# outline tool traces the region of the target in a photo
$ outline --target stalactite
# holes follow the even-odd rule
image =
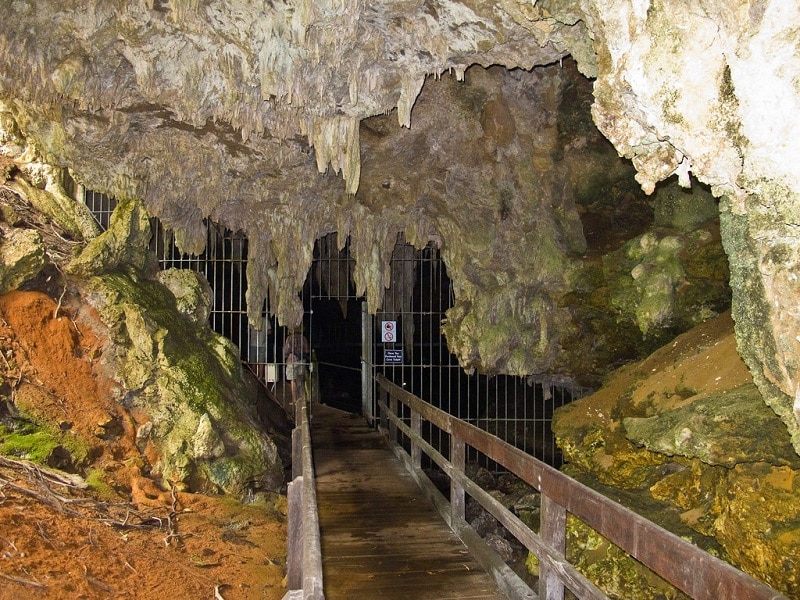
[[[421,90],[425,80],[424,76],[414,77],[412,76],[404,79],[397,106],[398,112],[398,121],[401,126],[408,128],[411,126],[411,112],[415,101]]]

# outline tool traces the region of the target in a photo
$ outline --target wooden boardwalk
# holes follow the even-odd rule
[[[322,546],[324,587],[326,600],[452,600],[504,599],[486,572],[472,559],[463,543],[455,536],[388,447],[380,434],[368,427],[363,417],[316,404],[312,407],[312,432]]]

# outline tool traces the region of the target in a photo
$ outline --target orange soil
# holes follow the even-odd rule
[[[120,387],[102,373],[96,360],[108,342],[83,306],[61,305],[41,292],[13,292],[0,299],[0,374],[4,380],[0,411],[20,409],[38,422],[47,422],[82,440],[89,447],[89,457],[75,468],[84,476],[92,469],[101,469],[110,487],[102,499],[92,495],[92,491],[50,483],[22,461],[14,468],[0,465],[0,600],[46,598],[168,598],[174,600],[221,597],[225,599],[282,599],[285,556],[285,498],[271,495],[272,506],[247,506],[229,499],[167,490],[163,484],[146,476],[148,460],[135,444],[135,419],[117,399]]]

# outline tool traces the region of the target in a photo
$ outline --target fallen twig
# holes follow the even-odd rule
[[[55,546],[46,533],[46,531],[42,522],[43,521],[36,521],[36,526],[40,535],[47,544],[49,546],[53,549],[55,549]]]
[[[9,478],[0,476],[0,500],[6,500],[10,497],[2,491],[3,489],[34,498],[51,507],[57,512],[75,517],[89,518],[109,526],[122,529],[131,529],[164,528],[164,518],[136,510],[134,506],[128,503],[113,503],[98,501],[89,497],[69,497],[55,492],[51,486],[61,486],[71,489],[88,487],[80,476],[45,469],[26,461],[19,461],[0,456],[0,468],[5,467],[23,473],[35,489],[13,482]],[[173,537],[177,537],[172,525]]]
[[[58,272],[61,277],[64,284],[62,291],[58,299],[58,302],[54,312],[53,319],[58,320],[58,314],[61,307],[64,296],[67,290],[67,283],[63,273],[60,268],[55,262],[53,265]]]
[[[171,540],[174,538],[180,541],[181,537],[177,532],[177,527],[174,521],[174,517],[176,517],[177,498],[174,484],[170,481],[170,485],[171,499],[172,499],[170,512],[167,517],[168,529],[168,534],[164,539],[165,545],[169,546]]]
[[[15,553],[19,551],[13,541],[7,539],[1,536],[0,537],[0,541],[2,541],[6,543],[12,548]]]
[[[65,507],[51,494],[46,495],[16,484],[10,481],[0,478],[0,484],[4,487],[9,487],[14,490],[25,495],[32,497],[54,508],[58,513],[62,514],[66,513],[72,516],[79,516],[80,513]]]
[[[55,484],[73,488],[84,489],[88,487],[88,485],[83,478],[76,474],[72,474],[43,467],[26,460],[17,460],[9,458],[5,456],[0,456],[0,466],[4,466],[18,471],[22,470],[28,473],[36,473]]]
[[[46,585],[36,581],[25,579],[4,573],[0,571],[0,577],[9,581],[19,584],[34,587],[41,589],[45,589],[48,587]]]

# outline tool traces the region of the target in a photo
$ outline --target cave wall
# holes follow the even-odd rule
[[[775,0],[760,2],[650,2],[620,1],[583,3],[584,17],[593,36],[598,74],[594,89],[593,117],[602,133],[637,167],[637,178],[646,192],[654,189],[656,183],[674,174],[687,187],[695,179],[709,185],[716,196],[722,196],[722,238],[732,266],[733,312],[740,352],[753,373],[758,389],[791,431],[795,448],[800,452],[800,392],[798,374],[800,346],[796,317],[800,292],[795,272],[800,244],[796,226],[800,204],[800,125],[790,116],[800,111],[800,95],[796,84],[799,6]]]
[[[0,39],[0,99],[23,133],[33,139],[46,162],[69,168],[80,183],[121,198],[136,197],[175,230],[185,250],[200,251],[204,239],[203,216],[248,233],[257,261],[250,261],[250,306],[259,307],[267,294],[282,322],[298,322],[302,310],[296,297],[310,265],[314,239],[332,231],[351,235],[356,285],[376,311],[387,283],[389,258],[398,230],[417,245],[437,239],[456,279],[459,302],[447,320],[448,341],[466,366],[510,372],[550,369],[559,352],[556,331],[570,333],[558,300],[574,283],[569,254],[581,252],[570,198],[548,211],[540,210],[555,193],[553,161],[542,149],[552,143],[547,87],[560,85],[552,78],[530,99],[537,112],[520,117],[504,98],[485,97],[478,123],[465,121],[469,107],[423,114],[426,86],[447,89],[446,73],[463,80],[470,65],[529,69],[573,55],[582,74],[594,79],[592,114],[599,129],[636,168],[638,182],[647,193],[670,176],[687,186],[699,180],[724,199],[721,235],[732,262],[733,304],[741,352],[767,402],[784,420],[800,450],[796,278],[800,137],[794,115],[800,106],[796,83],[798,7],[781,1],[595,0],[453,4],[441,2],[363,4],[359,3],[161,2],[38,2],[19,0],[8,3]],[[472,136],[462,146],[467,175],[455,163],[449,174],[407,173],[390,181],[369,169],[386,169],[388,157],[372,157],[371,148],[439,142],[448,158],[446,138],[425,136],[428,121]],[[399,126],[391,139],[364,132],[365,120],[390,113]],[[536,70],[490,83],[524,96],[538,77]],[[419,151],[429,161],[404,163],[419,168],[436,164],[437,145]],[[546,261],[512,263],[510,256],[547,256]],[[535,129],[533,147],[519,142]],[[475,263],[475,250],[492,258]],[[477,179],[471,159],[482,161]]]

